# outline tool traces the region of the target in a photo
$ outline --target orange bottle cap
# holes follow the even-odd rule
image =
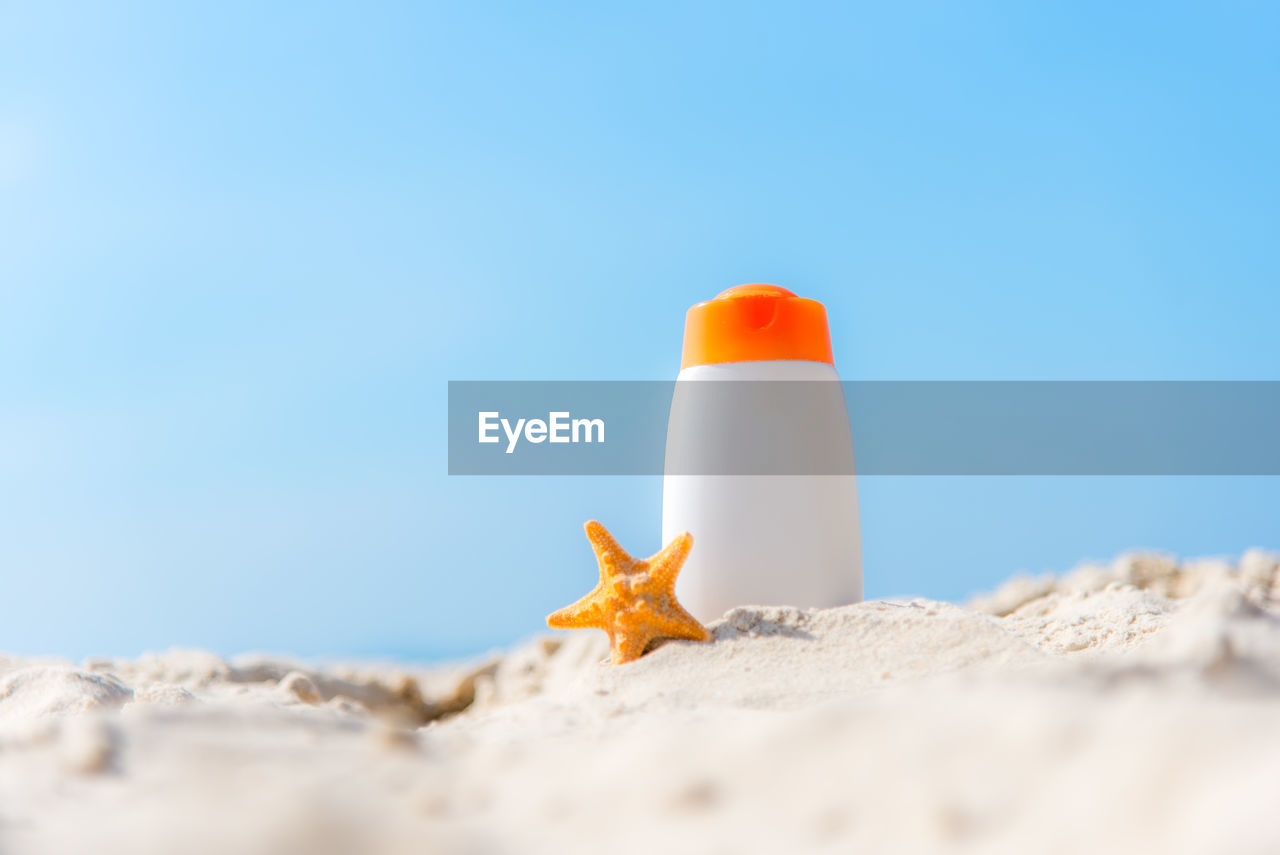
[[[787,289],[767,284],[744,284],[727,289],[711,300],[694,305],[687,312],[681,367],[719,363],[773,360],[804,360],[834,364],[825,307],[815,300],[798,297]]]

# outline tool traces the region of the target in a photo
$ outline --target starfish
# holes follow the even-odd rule
[[[623,549],[601,523],[591,519],[584,527],[599,564],[600,580],[591,592],[575,603],[547,616],[548,626],[555,629],[596,628],[604,630],[609,635],[612,664],[622,664],[639,658],[653,639],[668,638],[709,641],[711,634],[676,601],[674,590],[676,577],[692,546],[692,536],[686,532],[676,537],[659,552],[647,559],[635,560]]]

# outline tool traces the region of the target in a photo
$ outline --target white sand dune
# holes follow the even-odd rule
[[[381,666],[317,667],[265,659],[226,661],[205,653],[177,651],[133,661],[50,662],[0,658],[0,853],[364,853],[1069,852],[1272,853],[1280,851],[1280,575],[1276,557],[1253,551],[1236,564],[1134,555],[1058,578],[1016,579],[966,608],[930,601],[874,602],[824,611],[743,607],[713,626],[715,643],[667,642],[630,666],[609,667],[601,633],[576,633],[538,640],[490,662],[433,670]]]

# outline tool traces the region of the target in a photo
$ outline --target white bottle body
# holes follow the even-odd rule
[[[677,598],[694,616],[704,622],[720,618],[730,608],[747,605],[785,605],[803,607],[830,607],[862,600],[862,567],[858,502],[851,435],[839,377],[832,365],[817,361],[777,360],[690,366],[679,373],[668,431],[668,470],[663,482],[662,543],[688,530],[695,542],[677,581]],[[774,436],[775,441],[804,444],[806,455],[820,463],[814,470],[840,474],[689,474],[671,471],[672,447],[708,447],[719,440],[704,433],[723,421],[704,409],[716,406],[717,396],[683,394],[681,385],[702,381],[829,381],[832,386],[810,386],[820,398],[812,420],[796,419],[790,424],[796,436]],[[805,400],[813,400],[814,392],[805,391]]]

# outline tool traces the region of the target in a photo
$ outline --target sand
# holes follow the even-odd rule
[[[1234,564],[1141,555],[1055,577],[1015,579],[964,607],[934,601],[872,602],[835,609],[741,608],[712,625],[715,643],[667,642],[630,666],[609,667],[602,633],[582,632],[543,638],[486,661],[440,668],[316,665],[263,658],[224,660],[204,652],[176,651],[129,661],[39,662],[0,656],[0,853],[402,853],[1079,852],[1280,852],[1280,575],[1276,557],[1255,550]]]

